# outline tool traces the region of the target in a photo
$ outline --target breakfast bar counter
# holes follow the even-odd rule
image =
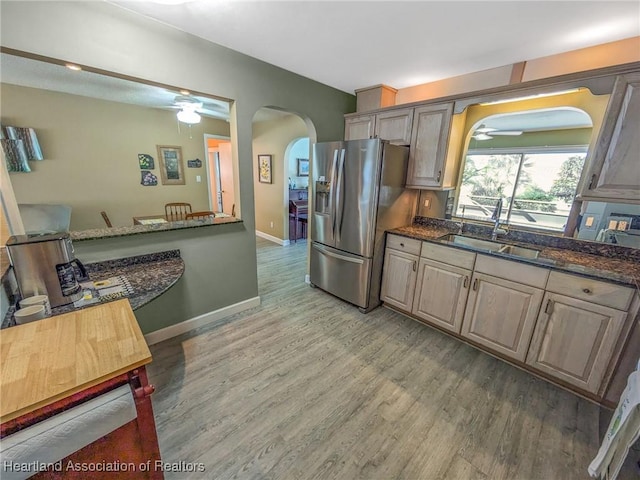
[[[123,278],[127,284],[127,291],[124,295],[129,301],[133,311],[147,304],[173,286],[183,275],[185,266],[178,249],[161,252],[141,255],[93,263],[89,263],[85,265],[90,281],[97,282],[116,277]],[[59,315],[90,306],[88,303],[78,302],[70,304],[52,308],[52,315]],[[2,328],[15,326],[13,315],[16,309],[12,306],[8,311],[2,323]]]

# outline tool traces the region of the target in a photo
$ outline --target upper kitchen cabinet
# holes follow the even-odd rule
[[[375,115],[373,114],[367,115],[345,116],[345,140],[360,140],[373,138],[375,134]]]
[[[462,115],[453,115],[453,103],[447,103],[423,106],[415,108],[413,122],[409,162],[406,183],[407,187],[440,190],[455,188],[459,155],[459,132],[464,122]]]
[[[415,111],[411,108],[407,109],[393,110],[377,114],[375,120],[375,136],[384,140],[388,140],[390,143],[400,145],[409,145],[411,140],[413,115]]]
[[[375,114],[365,115],[345,116],[345,140],[353,140],[375,138],[386,140],[393,144],[402,145],[410,145],[412,129],[413,109],[396,109]]]
[[[603,126],[588,170],[585,174],[580,196],[585,199],[611,199],[640,203],[640,72],[618,76],[607,109]]]

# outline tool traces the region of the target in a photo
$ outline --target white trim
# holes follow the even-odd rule
[[[263,238],[283,246],[287,246],[290,245],[290,240],[284,240],[268,234],[257,230],[255,232],[256,236]]]
[[[243,311],[259,306],[261,302],[260,297],[257,296],[252,298],[206,313],[171,326],[154,331],[144,335],[146,341],[148,345],[153,345],[182,334],[194,329],[214,322]]]
[[[209,157],[210,149],[208,145],[208,139],[216,139],[231,142],[231,136],[226,136],[209,134],[205,133],[203,136],[204,144],[204,148],[206,159],[205,164],[206,170],[207,187],[209,203],[209,211],[216,211],[217,207],[217,201],[215,202],[216,206],[214,209],[214,201],[212,196],[211,185],[211,174],[209,166]]]
[[[5,218],[11,235],[24,235],[25,231],[15,195],[6,164],[5,156],[3,149],[0,152],[0,199],[2,203],[0,207],[4,209]]]
[[[588,149],[588,145],[558,145],[556,146],[542,146],[520,147],[492,147],[468,149],[466,155],[481,155],[504,154],[542,154],[565,153],[587,153]]]

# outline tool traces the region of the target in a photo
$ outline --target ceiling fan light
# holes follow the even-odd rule
[[[474,135],[473,134],[473,138],[477,140],[489,140],[493,138],[485,133],[479,133]]]
[[[201,117],[198,113],[191,109],[184,108],[177,113],[177,117],[179,121],[188,124],[196,124],[201,121]]]

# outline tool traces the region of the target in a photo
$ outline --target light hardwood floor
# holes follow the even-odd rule
[[[258,238],[258,275],[262,306],[151,347],[154,358],[149,379],[158,387],[153,399],[162,457],[167,462],[204,462],[206,471],[190,478],[232,479],[589,479],[586,468],[598,449],[598,407],[399,314],[382,307],[364,316],[354,307],[304,283],[306,241],[285,248]],[[166,473],[166,478],[189,478],[186,473]],[[214,286],[225,279],[211,279]]]

